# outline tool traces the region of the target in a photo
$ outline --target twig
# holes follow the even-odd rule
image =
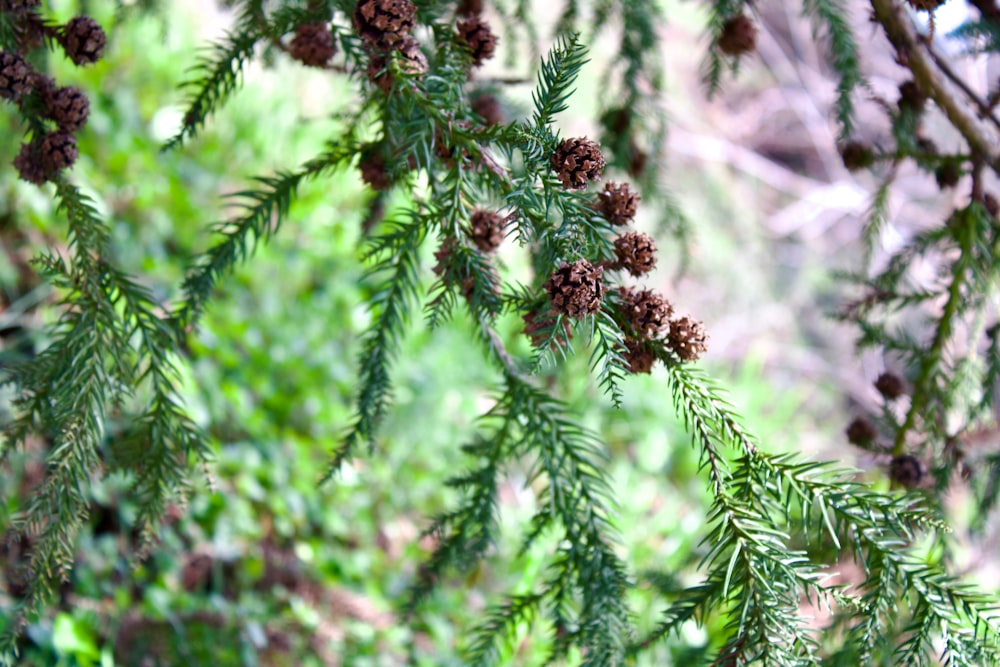
[[[946,73],[942,71],[929,52],[921,37],[897,0],[871,0],[875,20],[879,23],[896,51],[898,61],[912,72],[917,83],[935,102],[951,123],[963,136],[974,153],[980,153],[994,169],[1000,171],[1000,141],[993,129],[967,108],[953,83]]]

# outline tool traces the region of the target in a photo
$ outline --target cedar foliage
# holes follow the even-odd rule
[[[392,407],[391,370],[411,321],[422,313],[432,325],[461,316],[502,378],[474,439],[463,446],[467,468],[446,481],[462,495],[456,507],[429,520],[436,547],[411,584],[403,609],[413,618],[449,573],[473,568],[498,540],[498,483],[508,465],[528,464],[530,482],[544,485],[537,511],[524,528],[521,549],[550,545],[549,568],[542,587],[496,600],[469,632],[460,659],[474,665],[505,664],[525,626],[542,626],[551,660],[592,665],[624,665],[690,620],[726,619],[727,640],[706,665],[1000,664],[998,600],[972,589],[948,570],[948,559],[928,557],[926,543],[948,550],[948,528],[941,520],[940,493],[959,470],[968,471],[983,521],[1000,497],[1000,457],[962,452],[962,435],[992,425],[1000,352],[993,308],[998,276],[996,202],[986,190],[986,174],[1000,167],[993,104],[958,87],[898,0],[871,0],[873,16],[908,65],[922,94],[941,108],[966,143],[961,152],[945,155],[920,140],[919,105],[888,107],[895,146],[861,146],[866,165],[885,175],[865,232],[870,245],[877,240],[895,167],[906,159],[938,174],[941,187],[969,187],[968,201],[939,226],[916,235],[879,270],[866,265],[850,276],[863,294],[841,314],[859,327],[859,343],[897,356],[913,377],[903,418],[887,407],[862,445],[894,456],[915,455],[930,468],[931,485],[888,492],[873,491],[833,464],[770,453],[745,430],[718,386],[694,365],[701,342],[682,348],[667,331],[643,335],[630,327],[613,225],[596,211],[593,192],[567,189],[552,158],[564,142],[555,118],[569,107],[572,90],[601,27],[618,22],[620,42],[603,77],[623,102],[603,115],[603,149],[610,168],[632,173],[649,204],[674,212],[643,150],[659,151],[665,129],[647,91],[662,89],[656,26],[666,19],[656,2],[568,1],[556,25],[555,43],[541,59],[528,116],[491,126],[471,108],[467,83],[476,55],[455,31],[456,2],[416,2],[418,29],[389,41],[417,40],[427,66],[400,49],[381,50],[357,34],[354,1],[236,2],[235,28],[195,63],[182,127],[163,149],[174,150],[210,127],[212,114],[238,93],[246,64],[284,46],[297,25],[329,24],[338,52],[326,69],[357,82],[356,114],[316,157],[297,167],[255,179],[233,198],[242,211],[214,225],[215,243],[192,263],[172,305],[164,306],[108,256],[109,231],[90,198],[73,185],[71,174],[51,169],[44,174],[68,228],[66,250],[41,255],[35,265],[63,295],[49,345],[39,356],[1,371],[18,393],[2,441],[5,456],[40,431],[51,440],[46,477],[11,528],[33,540],[30,591],[10,612],[29,620],[48,604],[74,562],[75,534],[86,517],[85,491],[93,478],[125,471],[142,509],[137,521],[150,545],[169,501],[188,494],[192,470],[212,449],[177,397],[177,351],[193,335],[218,283],[280,230],[301,184],[378,157],[384,185],[408,191],[412,203],[375,225],[364,255],[375,288],[367,304],[373,315],[358,362],[355,418],[332,451],[326,483],[335,484],[343,463],[377,450],[379,422]],[[627,597],[637,578],[618,546],[614,493],[605,471],[606,449],[539,377],[578,349],[586,349],[597,383],[616,406],[639,353],[666,368],[673,405],[701,456],[703,479],[714,496],[699,584],[674,586],[665,572],[643,575],[661,591],[666,608],[654,632],[639,636]],[[801,12],[829,47],[829,65],[840,79],[833,114],[845,147],[853,135],[861,55],[843,4],[835,0],[805,0]],[[503,268],[467,237],[470,215],[484,205],[503,213],[506,233],[530,256],[535,282],[522,286],[505,280]],[[58,45],[44,8],[0,3],[0,49],[12,53]],[[555,273],[584,259],[608,288],[595,311],[572,317],[554,307]],[[741,61],[718,44],[733,17],[754,15],[751,2],[712,1],[704,73],[710,94]],[[491,4],[510,48],[541,43],[529,3],[500,0]],[[513,355],[494,325],[506,313],[533,321],[533,356]],[[18,103],[29,148],[50,131],[40,85]],[[996,51],[996,9],[983,1],[980,18],[960,30],[973,50]],[[865,579],[852,587],[827,583],[826,570],[846,555],[860,565]],[[944,264],[938,281],[915,285],[909,271],[917,260],[932,255]],[[803,598],[831,609],[828,625],[817,631],[800,612]],[[437,247],[434,287],[424,294],[421,250],[429,243]],[[898,314],[910,309],[924,316],[917,330],[898,327]],[[108,433],[110,413],[130,415],[128,431]],[[673,216],[674,237],[683,244],[685,222]],[[18,640],[10,634],[3,645],[12,661]]]

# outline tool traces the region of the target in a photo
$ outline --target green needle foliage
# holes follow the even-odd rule
[[[35,358],[2,368],[2,380],[17,391],[0,451],[6,457],[36,436],[48,441],[45,477],[10,524],[10,531],[32,541],[29,591],[5,612],[19,619],[2,646],[10,663],[18,651],[18,633],[49,604],[72,568],[92,483],[116,474],[128,481],[147,548],[152,546],[168,505],[190,495],[193,466],[211,459],[212,447],[179,398],[184,352],[227,276],[291,223],[290,209],[304,183],[356,167],[376,191],[363,258],[370,323],[360,344],[353,415],[332,455],[324,483],[337,485],[347,462],[380,453],[380,426],[392,406],[394,367],[421,309],[432,333],[448,319],[462,319],[500,379],[464,453],[464,467],[445,482],[458,495],[454,506],[430,518],[425,534],[435,546],[409,585],[400,607],[413,624],[453,574],[478,568],[502,544],[500,483],[520,469],[539,502],[521,531],[520,553],[543,551],[546,572],[533,588],[500,595],[463,633],[459,658],[469,665],[507,665],[527,633],[541,638],[548,664],[622,665],[640,658],[691,621],[723,629],[702,657],[711,665],[1000,665],[1000,609],[996,598],[980,593],[952,573],[940,494],[962,465],[962,435],[992,423],[1000,370],[995,304],[998,272],[996,202],[984,189],[983,174],[1000,163],[960,115],[947,115],[969,144],[963,152],[940,156],[916,135],[918,108],[911,102],[889,110],[895,148],[847,144],[856,126],[855,90],[863,85],[857,44],[842,2],[807,0],[801,11],[829,46],[829,64],[839,80],[834,108],[848,166],[878,167],[913,159],[949,188],[964,174],[972,178],[972,197],[938,227],[918,233],[875,272],[865,267],[849,276],[867,291],[842,315],[858,325],[860,343],[896,356],[911,375],[909,407],[901,413],[887,408],[860,444],[893,457],[892,478],[902,486],[917,487],[922,473],[900,475],[915,438],[925,443],[919,457],[932,461],[934,486],[884,492],[857,481],[853,471],[769,451],[746,431],[719,387],[693,365],[705,348],[703,327],[651,292],[626,286],[656,261],[651,238],[618,230],[635,212],[627,194],[587,192],[608,165],[631,173],[651,205],[674,210],[644,154],[661,150],[665,128],[655,107],[664,76],[657,55],[662,8],[656,2],[567,1],[557,22],[555,43],[540,61],[529,113],[504,123],[474,109],[468,83],[476,63],[493,55],[496,39],[472,2],[315,0],[308,2],[236,2],[236,26],[194,66],[181,127],[163,148],[171,151],[212,130],[212,115],[236,94],[251,61],[288,56],[354,82],[358,104],[323,151],[300,166],[254,178],[232,198],[239,212],[213,226],[213,244],[191,263],[175,294],[162,301],[112,258],[109,226],[65,171],[77,154],[64,134],[75,121],[53,107],[50,86],[37,71],[20,81],[14,54],[28,54],[40,69],[46,44],[81,65],[100,57],[100,50],[77,45],[34,3],[0,2],[1,96],[18,107],[26,146],[15,165],[22,179],[46,185],[66,222],[66,243],[36,259],[36,266],[60,295],[49,343]],[[583,352],[605,399],[619,408],[629,375],[665,366],[672,404],[700,457],[701,475],[713,499],[699,554],[700,581],[684,586],[668,571],[651,573],[664,607],[652,632],[640,633],[629,597],[639,584],[620,537],[607,448],[549,381]],[[560,134],[558,120],[569,104],[593,41],[615,23],[622,33],[602,80],[619,91],[620,106],[602,109],[605,145]],[[710,2],[706,81],[710,94],[753,46],[752,2]],[[539,31],[529,2],[496,2],[511,47],[523,36],[537,49]],[[875,0],[872,11],[899,51],[909,35],[895,21],[909,19],[893,0]],[[997,456],[973,479],[981,518],[1000,496]],[[515,241],[531,269],[527,278],[492,254],[504,236]],[[890,173],[874,201],[868,240],[870,258],[885,220]],[[913,263],[928,256],[944,258],[940,277],[928,285],[910,284]],[[977,49],[992,50],[994,28],[987,17],[962,29]],[[914,69],[925,95],[946,106],[933,71]],[[850,561],[863,573],[857,582],[834,583],[833,572]],[[390,189],[407,195],[383,220],[377,211]],[[912,309],[925,317],[916,329],[897,326],[899,313]],[[806,603],[830,612],[822,621],[805,616]]]

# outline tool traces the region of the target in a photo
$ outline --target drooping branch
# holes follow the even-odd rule
[[[911,70],[918,85],[933,100],[968,143],[973,152],[983,156],[995,170],[1000,170],[1000,136],[996,130],[974,113],[974,106],[966,104],[964,95],[934,58],[929,46],[922,37],[898,0],[871,0],[874,18],[881,26],[896,52],[898,61]]]

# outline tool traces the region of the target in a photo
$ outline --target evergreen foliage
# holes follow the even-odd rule
[[[325,484],[337,484],[347,462],[380,452],[379,424],[392,408],[393,366],[421,307],[432,331],[448,318],[463,318],[500,380],[464,452],[465,464],[446,483],[458,493],[457,505],[431,518],[426,533],[435,547],[410,583],[403,608],[412,621],[452,574],[476,568],[501,541],[499,484],[512,470],[523,469],[539,504],[522,531],[520,549],[546,552],[546,576],[538,590],[510,591],[470,624],[460,658],[470,665],[506,665],[524,632],[542,635],[550,664],[620,665],[640,656],[689,621],[722,623],[726,637],[704,661],[714,665],[1000,664],[1000,604],[952,573],[940,494],[959,472],[969,470],[982,522],[1000,497],[997,456],[964,451],[962,436],[993,422],[1000,360],[995,308],[998,272],[996,202],[986,191],[984,174],[1000,165],[996,147],[966,109],[991,108],[987,101],[944,102],[954,87],[896,0],[872,0],[874,15],[898,51],[908,50],[917,86],[942,107],[967,146],[944,156],[918,140],[918,111],[901,103],[889,111],[896,147],[865,147],[876,170],[889,165],[884,187],[876,193],[866,240],[872,249],[883,227],[891,170],[907,159],[936,174],[943,189],[968,175],[972,194],[941,226],[920,232],[878,269],[867,265],[850,275],[864,294],[841,315],[858,325],[860,347],[878,347],[909,371],[909,406],[900,414],[888,402],[865,446],[898,459],[913,454],[931,463],[932,486],[883,492],[859,483],[850,470],[770,452],[748,433],[716,384],[693,365],[705,345],[697,326],[672,323],[647,335],[635,323],[613,225],[595,210],[593,193],[565,185],[604,167],[582,141],[562,163],[554,159],[566,141],[557,126],[600,29],[585,30],[585,17],[601,27],[617,21],[623,33],[603,79],[622,88],[622,106],[603,110],[608,163],[633,172],[649,203],[672,211],[669,196],[657,200],[655,167],[639,165],[640,142],[656,152],[665,132],[659,121],[641,125],[664,81],[656,50],[662,12],[657,3],[569,0],[556,24],[556,41],[541,60],[527,116],[490,126],[471,109],[467,83],[475,57],[455,32],[456,2],[416,2],[418,30],[387,20],[398,42],[416,38],[426,69],[401,49],[378,50],[356,33],[358,2],[237,2],[236,27],[195,67],[182,126],[163,148],[172,151],[211,128],[211,116],[239,91],[242,74],[254,59],[277,56],[287,35],[304,22],[328,22],[340,48],[331,71],[357,84],[358,105],[322,153],[298,167],[256,178],[232,197],[240,212],[214,226],[214,242],[192,265],[167,304],[118,266],[109,251],[110,232],[92,200],[62,171],[48,169],[45,178],[67,224],[67,246],[37,258],[36,267],[61,294],[50,344],[34,358],[1,370],[17,394],[0,452],[6,456],[40,433],[49,441],[45,478],[10,529],[32,539],[30,591],[10,612],[26,623],[51,602],[75,560],[77,532],[87,516],[87,491],[95,479],[121,474],[139,505],[137,524],[151,547],[169,503],[188,496],[193,465],[210,460],[212,447],[179,398],[181,356],[224,279],[290,223],[289,210],[303,184],[355,165],[408,195],[407,202],[373,224],[363,257],[371,321],[360,345],[353,419],[332,452]],[[545,379],[586,347],[595,381],[613,405],[622,406],[622,386],[646,361],[664,366],[674,408],[690,435],[713,503],[700,554],[701,582],[682,586],[667,572],[650,573],[666,606],[654,631],[640,635],[628,597],[638,578],[621,548],[606,447]],[[801,11],[829,44],[829,64],[839,79],[834,115],[845,143],[856,129],[854,94],[863,82],[859,49],[844,5],[836,0],[804,0]],[[534,275],[527,285],[469,238],[468,220],[479,206],[502,213],[505,233],[528,257]],[[710,3],[706,83],[711,93],[741,60],[719,44],[728,20],[753,13],[753,4],[726,0]],[[540,41],[529,2],[496,2],[512,45],[523,29],[534,46]],[[18,105],[30,147],[49,132],[41,86]],[[24,51],[24,10],[0,10],[0,49]],[[535,325],[529,355],[500,333],[520,317]],[[962,28],[973,49],[992,50],[993,25],[986,20]],[[849,557],[864,573],[857,585],[829,583],[831,568]],[[931,256],[947,269],[928,285],[914,282],[913,264]],[[802,614],[803,600],[830,610],[829,621],[813,622]],[[2,645],[11,663],[19,647],[16,631]],[[899,318],[908,310],[924,316],[917,327]],[[584,312],[561,309],[557,294]],[[436,266],[425,266],[433,244]]]

